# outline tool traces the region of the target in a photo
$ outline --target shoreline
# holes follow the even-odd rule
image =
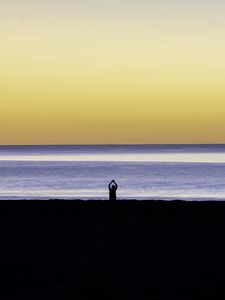
[[[186,203],[198,202],[205,203],[210,202],[208,203],[215,202],[225,202],[225,198],[223,199],[216,198],[200,199],[195,199],[197,198],[189,199],[183,199],[175,198],[167,199],[169,198],[159,199],[144,199],[132,198],[126,199],[120,198],[122,199],[118,199],[114,202],[164,202],[172,202],[170,203],[177,202],[182,202]],[[36,197],[38,198],[23,198],[19,199],[11,198],[0,198],[0,202],[3,201],[32,201],[36,202],[41,201],[45,202],[48,201],[66,201],[71,202],[69,201],[88,202],[112,202],[108,199],[88,198],[89,199],[75,198],[40,198]]]

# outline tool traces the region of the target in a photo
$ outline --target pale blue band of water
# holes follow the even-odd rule
[[[0,199],[100,199],[108,199],[108,182],[112,179],[116,179],[119,185],[118,192],[118,199],[142,199],[171,200],[175,199],[188,200],[225,200],[225,145],[132,145],[126,146],[120,145],[101,146],[0,146]]]

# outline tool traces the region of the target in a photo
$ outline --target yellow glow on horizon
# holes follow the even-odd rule
[[[6,29],[1,33],[0,72],[0,144],[70,144],[127,143],[225,143],[225,83],[225,62],[224,57],[225,49],[224,28],[225,22],[219,21],[212,25],[205,16],[199,21],[196,17],[191,24],[174,11],[169,20],[157,19],[154,14],[140,18],[136,16],[134,8],[125,19],[122,12],[117,16],[114,11],[114,18],[108,13],[108,20],[101,11],[93,12],[89,11],[82,19],[82,12],[74,13],[74,19],[62,18],[48,23],[48,12],[41,18],[35,15],[27,21],[19,18],[5,18],[0,23]],[[17,16],[17,12],[14,8],[13,17]],[[51,13],[49,19],[53,18],[55,13]],[[172,15],[178,17],[173,20]]]

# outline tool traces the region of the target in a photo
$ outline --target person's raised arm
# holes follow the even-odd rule
[[[113,180],[109,183],[108,188],[111,189],[111,184],[115,181]]]

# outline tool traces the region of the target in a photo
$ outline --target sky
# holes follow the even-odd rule
[[[221,0],[156,0],[1,0],[0,2],[0,144],[92,144],[213,143],[225,143],[225,2]]]

